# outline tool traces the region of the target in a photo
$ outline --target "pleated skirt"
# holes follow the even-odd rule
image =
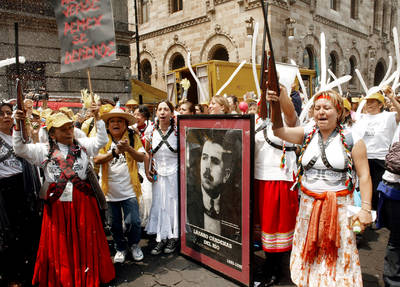
[[[46,204],[44,209],[40,242],[32,281],[32,285],[47,286],[51,287],[72,286],[76,287],[85,286],[98,286],[102,283],[110,282],[115,276],[115,270],[111,259],[108,245],[102,224],[96,200],[93,195],[79,191],[74,186],[73,193],[73,198],[71,202],[61,202],[59,199],[50,205]],[[48,194],[54,186],[49,187]]]
[[[284,181],[269,181],[255,180],[254,188],[255,192],[255,223],[259,225],[261,230],[261,240],[264,252],[284,252],[290,250],[292,246],[293,235],[296,221],[296,217],[298,210],[298,193],[290,189],[294,182]]]

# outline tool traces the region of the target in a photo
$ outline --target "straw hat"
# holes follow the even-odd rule
[[[52,109],[48,108],[47,108],[41,112],[41,117],[46,119],[51,115],[52,111]]]
[[[60,106],[59,111],[65,113],[71,120],[74,116],[74,114],[72,110],[67,107],[61,107]]]
[[[139,105],[137,101],[133,99],[131,99],[127,101],[125,105],[126,106],[138,106]]]
[[[135,119],[132,115],[125,112],[120,108],[116,107],[109,112],[102,115],[101,114],[101,119],[105,121],[106,123],[109,119],[114,118],[122,118],[128,121],[128,125],[132,125],[135,121]]]
[[[103,106],[102,104],[99,110],[99,112],[100,116],[101,116],[106,113],[110,112],[114,107],[110,104],[104,104]]]
[[[39,111],[35,109],[32,110],[32,115],[34,115],[40,117],[41,117],[41,115]]]
[[[46,122],[48,131],[52,128],[58,128],[68,123],[73,123],[73,120],[72,120],[65,114],[61,112],[59,112],[48,117]]]
[[[365,97],[366,100],[371,99],[375,99],[381,102],[382,103],[386,102],[385,101],[385,100],[384,96],[381,93],[377,92],[372,94],[371,94]]]
[[[349,111],[351,111],[351,105],[349,101],[347,100],[349,99],[343,98],[343,102],[344,108],[348,110]]]

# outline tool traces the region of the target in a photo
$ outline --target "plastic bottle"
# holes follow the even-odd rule
[[[359,234],[357,233],[361,233],[361,224],[359,220],[358,219],[354,221],[352,226],[353,230],[353,232]]]

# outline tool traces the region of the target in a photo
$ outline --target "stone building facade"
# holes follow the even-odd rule
[[[14,23],[19,22],[19,55],[25,57],[27,62],[21,66],[24,89],[36,89],[41,86],[45,87],[51,98],[80,98],[80,89],[88,88],[87,70],[82,70],[60,74],[60,49],[52,1],[46,0],[0,0],[0,60],[15,57],[14,32]],[[124,103],[130,97],[130,44],[132,36],[132,32],[128,30],[128,21],[127,0],[111,0],[113,10],[117,48],[117,60],[106,64],[90,68],[90,72],[93,91],[101,97],[111,98],[118,95]],[[0,98],[15,98],[15,68],[11,66],[0,68]]]
[[[327,47],[326,53],[329,66],[338,77],[347,74],[355,75],[351,81],[342,88],[356,95],[363,91],[354,71],[356,67],[360,70],[368,87],[381,81],[389,65],[389,54],[395,59],[392,28],[398,25],[398,0],[332,0],[328,1],[316,0],[269,0],[268,19],[272,37],[276,61],[288,63],[293,58],[300,67],[319,70],[320,62],[320,33],[325,32]],[[261,63],[263,16],[260,0],[136,0],[138,7],[138,28],[140,37],[139,45],[142,76],[147,82],[160,89],[166,90],[166,75],[171,69],[186,65],[188,52],[191,51],[191,63],[196,64],[213,59],[225,59],[231,62],[251,61],[251,32],[255,22],[260,23],[257,41],[257,64]],[[137,74],[136,46],[134,42],[131,46],[132,52],[132,74]],[[134,1],[129,1],[129,13],[130,23],[135,23]]]

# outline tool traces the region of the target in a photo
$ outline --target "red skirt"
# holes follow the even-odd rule
[[[254,222],[257,230],[257,225],[261,228],[260,233],[263,250],[267,252],[283,252],[291,250],[294,231],[298,209],[298,192],[290,190],[294,182],[284,181],[267,181],[255,180],[254,186],[255,194],[255,203]]]
[[[115,270],[111,259],[108,245],[102,224],[96,200],[94,196],[80,191],[74,187],[73,192],[73,198],[72,202],[62,202],[58,200],[50,205],[46,204],[44,209],[40,242],[32,281],[32,285],[47,286],[51,287],[72,286],[76,287],[85,286],[98,286],[102,283],[110,282],[115,276]],[[49,188],[48,192],[49,194],[54,185]]]

